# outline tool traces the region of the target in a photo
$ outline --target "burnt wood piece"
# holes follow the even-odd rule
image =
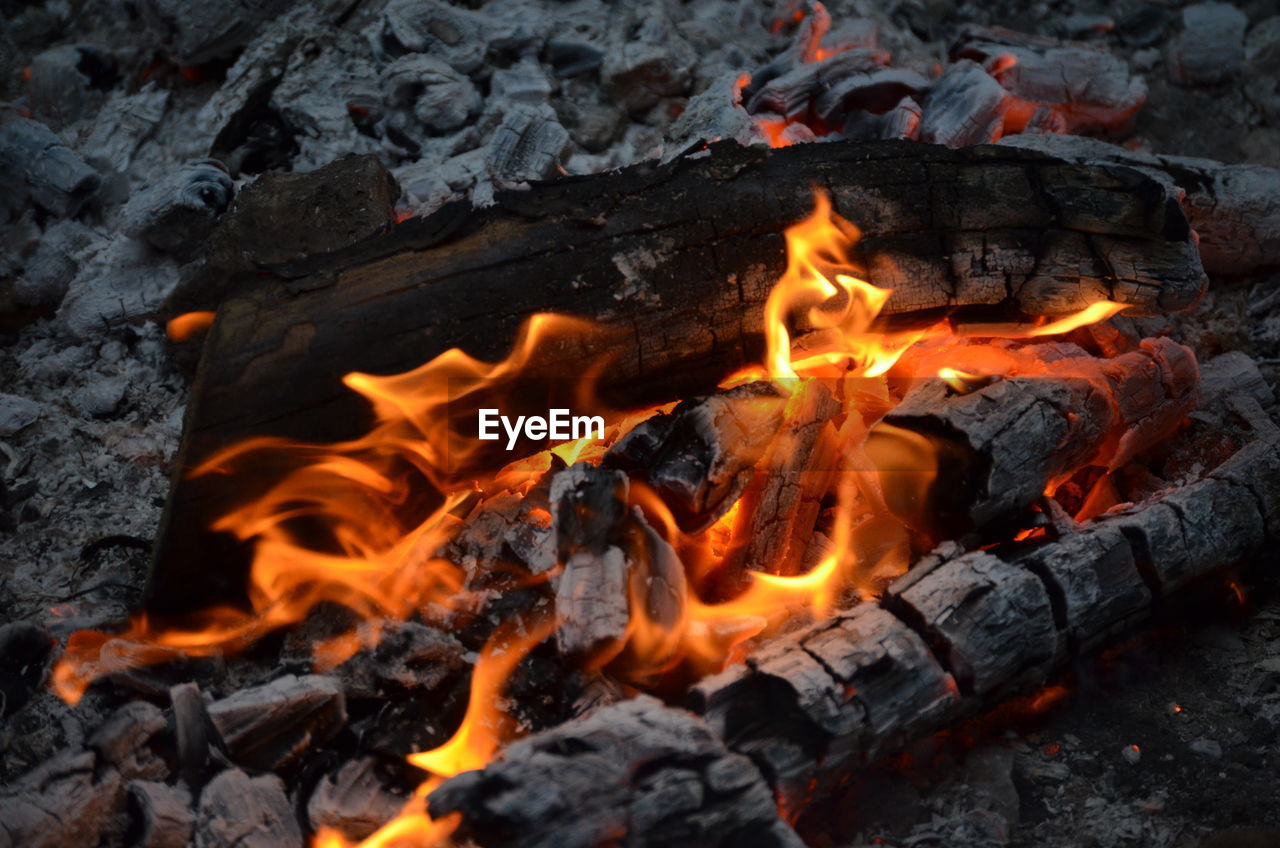
[[[565,346],[564,359],[547,370],[575,378],[593,354],[612,354],[601,389],[628,404],[708,391],[719,378],[760,356],[763,305],[786,260],[781,230],[811,213],[814,184],[830,189],[836,209],[863,228],[856,252],[869,282],[895,289],[886,306],[890,314],[977,304],[1041,314],[1069,312],[1102,298],[1132,303],[1144,311],[1183,308],[1196,300],[1205,282],[1190,234],[1171,188],[1126,168],[1069,166],[1052,157],[994,146],[955,151],[904,142],[814,144],[775,150],[723,142],[701,155],[497,193],[495,206],[477,211],[458,203],[332,254],[310,278],[288,279],[307,259],[272,266],[272,277],[246,272],[222,289],[242,291],[220,307],[193,390],[147,603],[153,612],[182,611],[241,594],[245,580],[233,539],[208,533],[208,525],[248,492],[246,481],[184,480],[185,471],[215,450],[256,434],[324,441],[351,437],[368,429],[370,410],[339,381],[350,370],[387,374],[410,370],[454,345],[488,360],[504,356],[521,321],[538,310],[595,317],[626,334]],[[250,186],[218,223],[210,243],[224,230],[244,233],[243,250],[264,250],[234,211],[253,190]],[[190,302],[183,308],[208,308],[217,304]]]
[[[129,236],[144,240],[157,250],[185,255],[201,243],[212,230],[217,218],[228,208],[235,191],[234,183],[223,165],[216,160],[206,159],[189,162],[168,173],[130,198],[121,211],[122,229]]]
[[[1041,670],[1057,657],[1060,646],[1049,595],[1043,582],[1027,569],[1012,565],[982,551],[952,559],[934,555],[928,556],[892,585],[884,604],[921,633],[955,677],[963,693],[986,695],[1022,678],[1025,673]]]
[[[956,147],[993,142],[1002,135],[1008,94],[990,75],[974,62],[966,59],[950,65],[934,84],[924,100],[919,135],[920,141]]]
[[[299,822],[279,777],[269,774],[252,777],[237,769],[228,769],[215,776],[201,793],[198,804],[194,848],[302,848],[304,842]]]
[[[388,790],[378,778],[375,772],[376,761],[368,756],[349,761],[334,773],[320,779],[306,804],[307,818],[313,831],[323,827],[335,828],[349,839],[358,840],[368,836],[399,813],[407,799]]]
[[[814,780],[841,776],[897,746],[944,723],[957,712],[960,696],[952,675],[942,667],[922,637],[898,618],[875,604],[864,604],[767,643],[743,663],[702,681],[690,691],[693,706],[735,751],[751,756],[767,777],[786,808],[809,796]]]
[[[412,621],[377,620],[360,623],[356,631],[361,644],[369,645],[335,668],[333,674],[341,680],[348,698],[377,698],[407,691],[425,692],[435,689],[465,666],[463,645],[451,634],[441,629]]]
[[[929,380],[912,390],[884,419],[887,425],[912,431],[931,440],[938,452],[938,471],[927,503],[890,503],[911,525],[952,538],[999,519],[1015,515],[1037,501],[1051,482],[1085,463],[1115,467],[1171,433],[1179,420],[1194,409],[1198,395],[1198,370],[1191,350],[1166,338],[1144,340],[1139,348],[1110,359],[1094,359],[1073,345],[1062,343],[1032,347],[1047,364],[1048,374],[1001,379],[969,393],[958,393],[940,379]]]
[[[1009,104],[1006,128],[1019,132],[1037,105],[1047,107],[1059,116],[1063,129],[1068,132],[1120,134],[1128,131],[1146,99],[1146,86],[1141,76],[1134,75],[1125,61],[1103,48],[1078,42],[1064,42],[998,27],[968,25],[950,49],[952,60],[969,59],[981,64],[1003,88],[1023,102]]]
[[[113,828],[113,822],[123,805],[126,782],[133,780],[159,780],[168,776],[167,766],[151,752],[148,741],[167,727],[161,710],[146,702],[139,701],[128,704],[112,715],[90,738],[86,749],[64,751],[0,788],[0,848],[60,848],[71,845],[98,845]]]
[[[784,807],[791,810],[858,767],[948,723],[991,708],[1015,692],[1037,687],[1070,657],[1150,615],[1155,605],[1176,599],[1196,582],[1251,561],[1265,546],[1280,543],[1280,435],[1251,442],[1200,481],[1085,524],[1055,540],[999,555],[982,551],[964,554],[950,543],[895,582],[880,603],[866,603],[764,644],[746,662],[700,682],[691,691],[693,705],[732,749],[756,760]]]
[[[483,769],[455,776],[427,797],[432,816],[461,813],[460,835],[486,848],[588,848],[608,843],[629,848],[753,845],[762,848],[799,848],[803,843],[779,816],[766,781],[746,757],[730,752],[700,718],[642,695],[515,742]]]
[[[744,495],[733,537],[744,541],[726,565],[730,573],[739,573],[745,569],[785,575],[804,572],[805,557],[821,507],[821,501],[828,490],[836,467],[838,438],[832,419],[842,410],[842,406],[822,383],[814,381],[797,382],[799,397],[791,399],[794,409],[784,430],[776,435],[757,473],[759,480]]]
[[[17,216],[28,198],[42,209],[57,217],[72,217],[78,214],[97,191],[102,181],[101,176],[44,124],[9,113],[0,115],[0,189],[0,220],[6,223]]]
[[[663,499],[682,528],[693,533],[711,525],[731,507],[750,482],[754,465],[761,457],[784,420],[785,392],[762,380],[682,403],[667,414],[658,414],[640,423],[613,445],[606,455],[605,465],[625,470],[629,475],[650,485]]]
[[[441,555],[463,568],[471,579],[493,571],[498,564],[512,559],[533,574],[544,574],[557,563],[556,542],[550,524],[546,519],[550,509],[549,491],[554,472],[564,468],[563,462],[553,454],[554,467],[523,493],[506,490],[495,493],[477,504],[463,521],[458,531],[443,548]]]
[[[207,707],[198,684],[187,682],[170,687],[169,693],[172,709],[176,761],[178,776],[192,789],[202,786],[212,769],[213,740],[217,738],[217,732],[210,719]]]
[[[1002,140],[1000,145],[1036,150],[1076,162],[1109,163],[1143,169],[1157,178],[1167,180],[1186,193],[1182,205],[1199,239],[1199,251],[1205,270],[1214,275],[1238,276],[1280,267],[1280,170],[1256,164],[1225,164],[1206,159],[1136,153],[1099,140],[1067,135],[1016,135]]]
[[[211,720],[225,744],[229,756],[234,762],[256,770],[267,771],[287,767],[314,742],[331,738],[345,724],[347,716],[343,689],[334,679],[316,675],[298,676],[286,675],[263,685],[241,690],[210,705],[208,711]]]
[[[590,659],[614,655],[621,649],[630,619],[628,556],[619,542],[629,511],[626,503],[628,480],[622,472],[579,463],[554,475],[550,493],[552,524],[559,559],[564,569],[555,580],[555,604],[559,625],[555,635],[560,652],[568,657]]]
[[[192,809],[192,798],[185,788],[155,781],[133,781],[126,787],[127,801],[131,815],[135,817],[137,838],[130,844],[136,848],[183,848],[189,844],[194,827],[195,818]]]

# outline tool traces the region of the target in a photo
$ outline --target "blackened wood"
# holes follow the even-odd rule
[[[927,558],[888,588],[885,605],[922,632],[957,679],[962,691],[984,694],[1029,674],[1045,677],[1058,652],[1058,636],[1048,592],[1041,580],[1025,569],[1004,562],[980,550],[954,559]]]
[[[132,781],[126,788],[130,814],[135,817],[137,838],[130,844],[136,848],[183,848],[188,845],[193,832],[195,820],[190,793],[180,786],[172,786],[158,781]]]
[[[428,796],[428,808],[435,817],[456,812],[461,814],[460,834],[486,848],[590,848],[607,843],[630,848],[645,846],[681,848],[751,845],[763,848],[798,848],[803,844],[779,815],[766,781],[746,757],[730,752],[700,718],[642,695],[513,743],[484,769],[460,774]]]
[[[356,636],[367,646],[333,670],[334,675],[341,680],[348,698],[367,698],[386,697],[405,692],[426,692],[435,689],[465,666],[463,645],[451,634],[440,629],[412,621],[380,620],[360,623]]]
[[[1118,527],[1103,523],[1036,548],[1015,561],[1037,574],[1044,581],[1057,605],[1062,628],[1074,648],[1088,650],[1149,613],[1152,596],[1140,573],[1128,540]]]
[[[197,683],[189,682],[172,686],[169,692],[172,707],[174,740],[178,776],[190,787],[194,789],[203,785],[205,777],[209,774],[213,741],[218,735],[209,717],[206,704]]]
[[[937,378],[914,388],[884,419],[887,424],[931,438],[938,450],[938,470],[929,504],[903,504],[904,518],[917,527],[955,537],[968,530],[1018,513],[1036,501],[1051,482],[1087,463],[1115,467],[1169,434],[1197,402],[1198,372],[1192,351],[1166,338],[1144,340],[1139,348],[1110,359],[1094,359],[1075,346],[1061,343],[1034,348],[1049,370],[1047,375],[1005,378],[968,393],[959,393]]]
[[[725,567],[732,573],[750,570],[786,575],[801,573],[813,529],[836,468],[838,437],[832,420],[843,407],[820,382],[797,383],[798,397],[791,399],[792,410],[785,429],[775,436],[764,461],[756,471],[760,479],[744,496],[733,538],[742,541],[741,547],[733,551]]]
[[[125,783],[133,779],[161,780],[169,774],[166,765],[151,751],[148,742],[167,726],[159,709],[147,702],[132,702],[113,713],[89,739],[87,749],[64,751],[0,788],[0,847],[5,848],[62,848],[69,845],[98,845],[110,830],[123,804]]]
[[[1167,493],[1149,504],[1106,516],[1099,526],[1119,529],[1131,542],[1137,561],[1145,568],[1160,594],[1170,594],[1239,562],[1266,543],[1274,544],[1280,537],[1280,438],[1273,436],[1250,443],[1200,481]]]
[[[334,773],[323,778],[316,786],[307,802],[307,815],[312,831],[324,826],[336,829],[349,839],[362,839],[396,816],[406,802],[405,798],[388,790],[378,778],[375,772],[376,761],[369,756],[349,761]]]
[[[1023,135],[1004,138],[1000,145],[1036,150],[1077,162],[1112,163],[1146,170],[1158,178],[1168,180],[1186,193],[1182,206],[1199,238],[1199,248],[1204,267],[1210,274],[1243,275],[1280,267],[1280,170],[1256,164],[1225,164],[1206,159],[1136,153],[1095,139],[1061,135]]]
[[[750,755],[762,768],[786,807],[790,808],[810,795],[815,780],[840,776],[945,719],[954,709],[960,695],[951,674],[944,670],[921,637],[892,614],[873,604],[865,604],[831,617],[795,633],[772,640],[741,664],[700,682],[691,692],[694,705],[734,750]]]
[[[194,842],[195,848],[303,848],[303,838],[297,818],[280,779],[271,773],[252,777],[237,769],[228,769],[218,774],[204,789],[199,798]]]
[[[101,176],[74,151],[68,147],[46,126],[36,121],[20,117],[15,114],[0,115],[0,203],[0,216],[7,220],[16,215],[28,197],[42,209],[56,216],[69,217],[78,214],[95,193],[101,183]]]
[[[652,487],[663,499],[683,529],[694,532],[711,525],[730,508],[749,483],[754,465],[761,458],[783,421],[786,393],[766,381],[749,383],[711,396],[683,402],[668,414],[658,414],[640,423],[609,449],[605,464],[622,469]]]
[[[555,603],[559,625],[555,635],[560,650],[565,656],[582,659],[610,658],[621,649],[630,618],[629,569],[631,564],[619,540],[629,514],[627,504],[627,478],[622,472],[579,463],[553,476],[550,495],[553,532],[563,570],[555,580]]]
[[[227,209],[235,190],[234,183],[223,165],[215,160],[192,161],[170,171],[131,197],[121,212],[122,229],[127,235],[144,240],[158,250],[186,255],[204,240],[212,230],[218,217]]]
[[[288,766],[314,742],[328,739],[344,725],[347,719],[344,690],[334,679],[316,675],[298,676],[286,675],[263,685],[241,690],[209,705],[209,716],[226,746],[228,754],[234,762],[259,771],[272,770]]]
[[[95,755],[89,751],[68,751],[56,756],[0,790],[0,845],[4,848],[64,848],[69,845],[98,845],[116,812],[123,790],[120,772],[110,768],[97,772]]]
[[[476,505],[444,548],[442,555],[462,567],[471,578],[491,572],[513,558],[517,564],[534,574],[544,574],[557,563],[556,543],[550,522],[545,519],[550,513],[549,488],[555,472],[564,467],[556,456],[553,461],[560,464],[541,476],[535,484],[522,493],[506,490],[490,495]]]
[[[999,138],[1003,127],[1007,94],[999,84],[978,65],[968,60],[962,60],[949,66],[933,86],[924,100],[919,135],[921,141],[955,147],[993,142]]]
[[[856,254],[869,281],[895,290],[886,307],[891,314],[977,303],[1039,313],[1067,313],[1102,298],[1137,304],[1146,312],[1188,306],[1205,282],[1190,235],[1170,188],[1129,169],[1068,166],[1050,157],[995,148],[950,151],[907,142],[806,144],[777,151],[720,143],[699,157],[639,165],[616,173],[563,180],[497,196],[495,207],[472,212],[457,204],[326,257],[323,272],[295,281],[247,274],[219,289],[243,291],[220,308],[193,391],[148,598],[152,612],[188,609],[243,592],[242,557],[228,537],[210,537],[206,527],[248,491],[243,481],[184,480],[184,472],[211,452],[248,436],[268,434],[313,440],[348,438],[368,427],[369,409],[339,381],[348,370],[385,374],[407,371],[455,344],[484,359],[504,356],[521,321],[535,311],[563,311],[603,320],[626,334],[565,346],[564,361],[547,363],[547,370],[572,379],[595,353],[613,355],[601,388],[626,403],[701,391],[760,354],[763,303],[785,264],[781,230],[810,214],[813,185],[829,187],[837,210],[864,229]],[[244,250],[264,250],[232,211],[217,228],[245,234]],[[306,257],[272,272],[287,277]]]

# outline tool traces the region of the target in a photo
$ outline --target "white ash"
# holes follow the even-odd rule
[[[13,620],[34,616],[48,624],[79,625],[120,619],[136,600],[146,559],[145,546],[153,535],[168,484],[168,465],[177,446],[186,391],[185,381],[170,365],[162,330],[150,323],[129,331],[122,337],[76,343],[67,339],[53,324],[45,323],[25,329],[16,346],[0,349],[0,369],[8,392],[0,398],[0,470],[8,532],[0,533],[0,561],[13,564],[0,577],[0,606]],[[110,549],[86,557],[86,549],[98,539],[129,536],[140,540],[136,549]]]

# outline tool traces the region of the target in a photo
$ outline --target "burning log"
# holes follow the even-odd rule
[[[583,658],[596,667],[605,664],[622,650],[635,618],[671,630],[683,614],[686,597],[685,573],[672,546],[650,527],[639,510],[626,507],[628,480],[621,472],[579,463],[555,475],[551,488],[553,533],[563,570],[554,581],[556,610],[560,623],[555,635],[562,655]]]
[[[551,490],[552,517],[559,558],[565,567],[556,582],[556,610],[561,622],[556,634],[560,651],[568,657],[591,658],[605,654],[611,656],[621,649],[630,618],[628,591],[628,562],[625,552],[618,544],[621,526],[628,515],[626,503],[627,478],[622,473],[580,463],[557,474],[553,480]]]
[[[1095,360],[1071,344],[1032,347],[1047,363],[1047,375],[1001,379],[975,391],[958,394],[942,379],[931,380],[914,389],[884,419],[885,424],[926,436],[938,448],[939,464],[928,514],[920,513],[921,503],[896,504],[900,516],[919,529],[944,531],[952,537],[1017,513],[1034,503],[1050,484],[1087,463],[1114,468],[1171,433],[1177,422],[1196,407],[1199,373],[1191,350],[1164,338],[1144,340],[1140,349],[1105,360]]]
[[[625,386],[629,403],[676,394],[694,395],[758,355],[760,318],[770,286],[784,265],[781,229],[808,212],[812,184],[829,184],[837,207],[867,221],[854,255],[869,282],[894,290],[885,307],[888,313],[982,305],[1045,315],[1071,312],[1103,298],[1134,304],[1143,311],[1182,308],[1197,299],[1204,282],[1189,232],[1168,188],[1134,171],[1068,166],[1055,159],[992,148],[960,151],[889,143],[804,145],[777,151],[718,145],[706,156],[499,194],[495,208],[469,214],[455,204],[426,219],[403,222],[386,236],[367,235],[338,252],[310,243],[268,250],[234,210],[223,216],[209,241],[257,257],[251,289],[224,304],[208,339],[204,366],[195,389],[149,597],[156,608],[181,609],[208,602],[210,581],[224,584],[214,595],[235,594],[243,584],[230,544],[208,536],[209,517],[226,511],[231,494],[208,480],[181,480],[181,472],[219,447],[252,435],[272,434],[319,441],[350,437],[364,427],[368,414],[337,378],[353,368],[373,373],[402,372],[457,344],[480,358],[502,355],[521,319],[538,310],[590,316],[627,331],[627,342],[603,338],[564,348],[564,373],[576,373],[585,357],[613,355],[601,385],[607,397]],[[181,299],[183,310],[212,306],[218,295],[245,283],[211,261],[208,291],[190,284]],[[263,266],[284,277],[324,267],[323,276],[271,283],[256,274]],[[206,558],[218,558],[219,569],[203,569]],[[241,206],[261,180],[236,200]]]
[[[462,813],[461,834],[485,848],[589,848],[610,842],[625,846],[730,846],[747,844],[771,848],[802,845],[796,834],[779,817],[765,780],[745,757],[730,752],[699,718],[642,695],[514,743],[482,770],[466,772],[448,781],[427,798],[432,817]]]
[[[1014,691],[1037,686],[1068,657],[1148,615],[1197,581],[1247,561],[1266,545],[1280,542],[1280,435],[1252,442],[1200,481],[1090,522],[1058,539],[1000,555],[982,551],[962,555],[950,544],[899,579],[880,604],[865,603],[766,644],[743,664],[700,682],[692,691],[695,707],[733,750],[753,757],[787,809],[809,798],[815,790],[920,735],[996,705]]]
[[[894,584],[884,604],[923,635],[955,677],[961,691],[986,696],[1031,672],[1032,676],[1059,655],[1058,637],[1048,591],[1032,572],[1004,562],[983,551],[953,559],[937,555],[928,556]]]

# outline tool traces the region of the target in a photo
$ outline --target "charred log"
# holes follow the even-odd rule
[[[1087,463],[1113,468],[1172,432],[1178,421],[1196,407],[1199,373],[1191,350],[1163,338],[1144,340],[1140,349],[1098,361],[1071,345],[1061,344],[1040,347],[1050,373],[1046,375],[1003,379],[972,392],[958,394],[941,379],[930,380],[913,390],[884,419],[889,426],[910,430],[932,441],[940,457],[931,502],[892,504],[912,526],[954,536],[1030,507],[1053,481]]]
[[[1183,206],[1189,221],[1199,237],[1199,248],[1204,267],[1208,273],[1235,276],[1280,267],[1280,178],[1280,170],[1254,164],[1224,164],[1205,159],[1134,153],[1102,141],[1074,136],[1052,135],[1018,135],[1002,139],[1001,145],[1037,150],[1075,162],[1110,163],[1142,169],[1175,185],[1186,194]]]
[[[956,545],[930,557],[894,584],[881,604],[864,604],[766,644],[743,664],[700,682],[692,691],[695,706],[732,749],[755,759],[785,805],[801,802],[818,788],[917,736],[996,705],[1014,691],[1039,685],[1063,660],[1151,614],[1155,605],[1175,599],[1194,583],[1248,561],[1266,545],[1280,542],[1280,438],[1274,435],[1248,445],[1198,482],[1091,522],[1058,539],[999,556],[983,551],[960,555]]]

